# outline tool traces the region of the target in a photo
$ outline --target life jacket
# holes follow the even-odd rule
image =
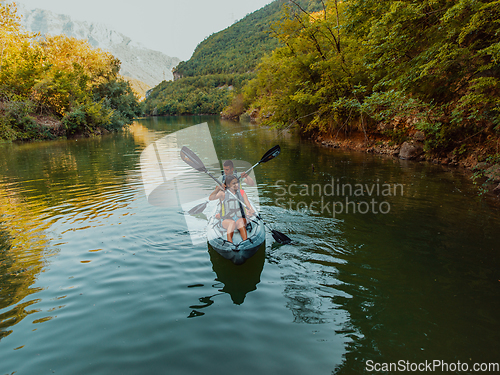
[[[246,218],[246,208],[237,200],[243,200],[242,195],[245,194],[243,190],[239,190],[235,195],[238,199],[235,198],[231,193],[227,192],[225,193],[225,197],[222,202],[221,209],[221,219],[226,219],[233,218],[234,214],[239,218]]]

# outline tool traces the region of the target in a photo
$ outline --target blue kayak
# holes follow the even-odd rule
[[[232,238],[233,242],[227,241],[227,233],[226,229],[222,227],[222,223],[220,219],[216,217],[217,210],[209,219],[207,227],[207,238],[208,242],[213,249],[223,257],[230,260],[236,264],[242,264],[248,259],[253,256],[264,243],[266,235],[265,226],[254,207],[256,214],[247,218],[247,233],[248,239],[242,240],[239,231],[235,230]]]

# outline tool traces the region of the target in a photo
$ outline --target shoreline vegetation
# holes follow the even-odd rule
[[[372,0],[277,0],[200,43],[190,59],[173,68],[174,81],[165,81],[149,91],[146,100],[140,103],[127,82],[118,75],[120,62],[108,53],[93,48],[85,41],[59,36],[42,38],[21,29],[14,5],[1,5],[0,43],[0,139],[9,141],[47,139],[97,134],[120,130],[138,116],[217,114],[229,119],[240,119],[279,129],[296,128],[303,138],[311,139],[326,147],[336,147],[389,155],[410,160],[424,161],[471,170],[473,182],[480,185],[481,193],[492,192],[500,196],[500,19],[500,0],[453,2],[442,0],[415,2],[390,0],[382,3]]]
[[[374,0],[292,0],[277,1],[252,14],[252,22],[244,24],[245,19],[200,43],[190,60],[179,65],[174,72],[175,82],[165,82],[154,90],[146,102],[146,115],[181,114],[207,113],[205,102],[215,93],[220,94],[218,105],[210,112],[229,119],[243,119],[279,129],[292,128],[298,129],[302,137],[315,140],[325,146],[346,148],[391,155],[407,160],[423,160],[449,166],[463,167],[472,171],[472,178],[483,194],[490,191],[500,195],[500,32],[500,0],[467,1],[427,0],[421,2],[389,0],[381,3]],[[236,84],[215,80],[216,74],[239,75],[237,56],[247,52],[241,38],[241,25],[250,28],[260,20],[266,20],[267,39],[253,40],[253,50],[259,42],[268,52],[269,40],[273,40],[273,48],[260,59],[258,64],[245,66],[247,77]],[[196,87],[196,97],[187,95],[181,88],[188,86]]]
[[[232,104],[224,109],[222,116],[229,118],[246,118],[256,123],[279,128],[296,127],[303,137],[312,139],[323,145],[391,155],[404,159],[422,161],[467,168],[473,172],[472,178],[480,187],[481,193],[492,192],[500,194],[500,41],[500,1],[452,2],[444,0],[415,2],[399,1],[350,0],[310,1],[291,0],[283,8],[283,18],[273,28],[273,35],[283,45],[263,58],[256,70],[256,76],[233,94]]]
[[[56,139],[62,137],[89,136],[120,130],[142,114],[142,107],[128,82],[119,76],[120,61],[109,53],[93,47],[86,41],[68,37],[63,35],[42,37],[38,34],[25,31],[20,24],[16,4],[1,4],[0,5],[0,141],[26,141]]]

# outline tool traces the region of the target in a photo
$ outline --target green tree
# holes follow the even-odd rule
[[[110,54],[99,49],[94,48],[86,41],[60,35],[41,38],[37,35],[25,32],[20,25],[14,4],[0,5],[0,138],[9,140],[51,138],[55,135],[36,122],[35,118],[40,115],[51,116],[62,122],[64,130],[70,135],[77,132],[92,133],[99,127],[109,130],[117,130],[130,123],[133,117],[141,113],[140,105],[131,90],[129,84],[118,79],[120,61]]]
[[[500,122],[500,73],[499,46],[500,1],[451,1],[441,0],[377,2],[376,1],[348,1],[348,28],[368,48],[362,63],[368,67],[374,84],[373,92],[399,91],[408,99],[415,99],[433,108],[436,119],[422,122],[421,127],[441,139],[440,144],[452,148],[458,145],[460,140],[488,129],[490,125],[499,126]]]
[[[264,58],[258,68],[257,76],[244,87],[244,106],[253,112],[258,109],[262,123],[280,126],[298,125],[302,131],[331,132],[337,129],[357,128],[365,131],[375,131],[374,123],[391,121],[395,117],[406,117],[427,134],[427,149],[437,152],[448,152],[456,148],[463,149],[464,143],[500,135],[500,67],[499,63],[500,39],[499,27],[500,19],[500,1],[394,0],[382,2],[371,0],[315,1],[322,9],[314,12],[300,3],[292,0],[281,21],[272,28],[283,46]],[[386,134],[400,138],[407,129],[393,128]]]
[[[105,106],[113,110],[113,113],[110,124],[106,128],[109,130],[115,130],[120,129],[124,126],[132,123],[132,120],[142,114],[142,108],[129,83],[122,80],[116,79],[101,84],[93,89],[93,93],[94,101],[99,102],[103,101]]]
[[[348,37],[342,29],[344,4],[337,1],[321,2],[322,10],[315,12],[310,12],[298,2],[292,1],[293,5],[287,8],[281,22],[274,26],[275,34],[284,45],[265,58],[259,66],[257,78],[249,83],[245,89],[245,101],[251,104],[252,109],[259,109],[263,123],[279,126],[298,125],[304,131],[328,131],[333,128],[341,127],[347,122],[359,117],[359,112],[354,112],[353,108],[360,105],[359,90],[354,89],[361,84],[366,84],[367,78],[359,64],[360,47]],[[360,127],[364,129],[364,122],[360,121]]]

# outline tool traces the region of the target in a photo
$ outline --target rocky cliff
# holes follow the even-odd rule
[[[110,52],[121,61],[121,75],[143,82],[152,87],[164,80],[173,80],[172,70],[181,60],[177,58],[168,56],[161,52],[148,49],[132,41],[129,37],[108,28],[104,24],[74,21],[68,15],[55,14],[49,11],[40,9],[29,10],[22,4],[18,4],[19,13],[23,15],[21,23],[28,31],[39,32],[43,35],[47,34],[54,35],[62,34],[80,39],[87,39],[91,45]]]

